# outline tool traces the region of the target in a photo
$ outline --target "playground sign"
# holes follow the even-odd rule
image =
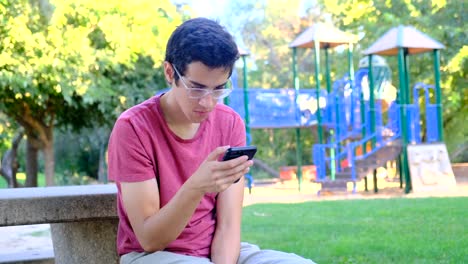
[[[456,186],[456,182],[447,151],[444,143],[438,143],[434,144],[426,144],[408,145],[407,149],[408,153],[408,159],[410,171],[412,188],[414,192],[420,192],[433,191],[446,190]]]

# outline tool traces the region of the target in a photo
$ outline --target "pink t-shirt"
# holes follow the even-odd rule
[[[163,117],[159,96],[155,96],[121,114],[114,127],[110,137],[108,150],[109,178],[117,183],[118,193],[118,208],[119,222],[117,238],[118,253],[122,255],[131,252],[144,252],[135,235],[122,202],[121,191],[119,182],[136,182],[156,178],[158,183],[161,208],[168,203],[188,178],[196,171],[207,155],[217,147],[226,145],[235,146],[245,146],[245,131],[244,124],[239,115],[230,108],[222,104],[218,104],[208,118],[202,122],[196,134],[192,139],[186,140],[179,137],[171,131]],[[186,227],[176,240],[170,243],[165,250],[181,254],[206,257],[210,257],[210,248],[216,227],[215,218],[216,194],[207,194],[203,198]]]

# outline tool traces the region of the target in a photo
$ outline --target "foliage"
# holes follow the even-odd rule
[[[48,24],[48,17],[41,10],[41,5],[31,5],[26,1],[6,1],[2,6],[2,13],[4,13],[1,26],[2,43],[1,47],[0,96],[5,100],[0,109],[24,126],[30,126],[36,129],[41,126],[47,126],[54,123],[55,119],[59,122],[69,122],[75,118],[79,118],[76,123],[88,125],[89,118],[84,115],[87,111],[77,91],[81,90],[86,82],[83,77],[87,67],[91,64],[91,59],[81,56],[86,53],[81,50],[83,42],[83,33],[52,26]],[[82,111],[82,115],[69,115],[67,112]],[[61,34],[61,30],[66,31]]]
[[[256,158],[263,160],[271,167],[279,171],[279,167],[284,166],[297,165],[296,140],[296,129],[258,129],[256,130],[252,130],[252,144],[259,146]],[[314,142],[315,135],[310,128],[300,128],[302,149],[301,155],[302,159],[301,161],[303,165],[310,164],[312,160],[311,153],[312,146]],[[252,175],[256,178],[256,175]]]
[[[0,11],[2,15],[0,22],[0,85],[1,111],[24,127],[29,140],[33,140],[36,148],[45,150],[46,172],[49,178],[53,178],[53,131],[55,126],[70,127],[76,130],[101,124],[110,125],[121,111],[153,94],[155,90],[165,88],[165,82],[160,69],[163,60],[165,43],[170,33],[180,21],[175,9],[168,1],[126,1],[108,2],[83,0],[79,1],[64,0],[31,2],[24,0],[5,0],[0,3]]]
[[[99,127],[101,128],[83,129],[80,134],[75,133],[71,130],[62,130],[56,133],[55,148],[55,155],[57,163],[56,169],[62,176],[61,181],[66,181],[67,178],[77,175],[87,176],[95,179],[99,179],[99,164],[102,158],[100,154],[104,152],[107,146],[108,136],[110,132],[108,127]]]
[[[17,180],[20,185],[23,186],[25,185],[26,178],[26,174],[22,172],[18,172],[16,176],[17,176]],[[38,176],[38,187],[45,187],[46,185],[45,180],[45,176],[43,173],[39,173]],[[8,188],[8,184],[6,180],[2,177],[0,177],[0,189],[4,188]]]
[[[232,18],[224,23],[238,38],[238,42],[240,46],[249,50],[250,54],[247,58],[248,76],[248,87],[275,88],[292,88],[292,52],[288,44],[315,19],[321,15],[312,8],[299,14],[302,7],[301,1],[230,1],[228,8],[236,11],[231,14]],[[297,164],[296,143],[296,129],[260,129],[252,131],[252,144],[260,146],[256,157],[268,163],[274,170],[282,166]],[[299,77],[303,88],[313,88],[310,75],[313,70],[310,60],[311,50],[299,50],[298,54],[299,66]],[[311,150],[314,139],[314,134],[310,128],[301,129],[302,159],[302,164],[308,164],[312,163]],[[237,76],[243,76],[240,72]],[[289,6],[285,10],[284,6]]]
[[[117,115],[129,107],[147,98],[166,85],[161,69],[166,41],[175,27],[191,15],[191,10],[184,5],[173,6],[170,1],[126,0],[115,1],[67,0],[0,0],[0,152],[5,151],[18,125],[24,127],[30,140],[36,140],[38,148],[56,145],[56,155],[60,160],[57,167],[63,175],[85,174],[95,176],[95,172],[83,170],[79,162],[97,156],[99,142],[104,141]],[[291,49],[287,45],[314,22],[330,22],[342,30],[359,35],[361,39],[355,48],[353,65],[357,65],[361,53],[389,29],[400,24],[411,25],[444,44],[447,48],[441,52],[441,62],[445,135],[449,151],[454,154],[454,161],[468,161],[467,135],[468,93],[467,84],[468,54],[464,1],[382,1],[360,0],[308,1],[235,0],[228,3],[226,8],[232,11],[224,24],[234,33],[242,47],[250,51],[248,62],[250,87],[275,88],[292,87]],[[253,131],[253,143],[259,146],[258,157],[274,168],[297,164],[295,129],[263,129]],[[411,83],[418,81],[433,83],[433,62],[429,53],[410,57]],[[299,80],[301,88],[315,88],[313,49],[298,49]],[[332,81],[347,73],[347,55],[344,47],[330,51]],[[311,149],[316,137],[314,129],[301,129],[302,164],[311,164]],[[393,71],[394,86],[398,86],[396,59],[388,56],[387,60]],[[73,144],[53,144],[54,130],[61,142],[82,142],[86,145],[83,149]],[[81,135],[78,140],[71,133],[80,131]],[[323,66],[320,81],[324,88]],[[321,65],[325,65],[322,52]],[[80,153],[74,158],[72,153]]]
[[[466,205],[468,197],[454,198],[393,199],[326,201],[284,205],[276,204],[260,204],[246,207],[243,211],[242,241],[258,244],[261,248],[281,250],[298,254],[311,259],[318,263],[464,263],[468,254],[468,236],[465,231]]]
[[[68,1],[61,11],[73,27],[86,29],[90,44],[93,51],[94,61],[87,70],[88,77],[92,80],[86,88],[83,95],[86,102],[100,102],[100,110],[108,114],[106,120],[111,123],[119,113],[129,107],[146,99],[153,94],[156,90],[165,88],[166,84],[161,70],[166,42],[172,32],[181,21],[174,6],[168,1],[119,1],[114,3],[110,2],[82,1]]]
[[[467,142],[467,127],[466,116],[468,112],[468,80],[467,76],[468,68],[468,49],[466,45],[468,38],[465,28],[467,18],[464,12],[464,1],[372,1],[368,0],[350,1],[337,0],[339,1],[322,1],[324,11],[331,14],[338,27],[344,30],[363,35],[357,48],[357,52],[367,48],[390,28],[400,25],[410,25],[445,45],[445,49],[441,51],[441,85],[443,93],[443,111],[445,138],[449,151],[453,153]],[[410,56],[410,87],[417,82],[434,84],[434,71],[432,54],[426,54]],[[398,84],[396,58],[388,58],[388,62],[393,70],[393,81]]]
[[[48,120],[47,115],[56,112],[60,124],[65,123],[80,127],[92,121],[92,116],[108,114],[107,110],[116,108],[117,104],[125,108],[134,103],[135,98],[140,101],[147,97],[141,96],[143,89],[160,89],[165,87],[164,78],[154,69],[162,66],[164,45],[170,33],[180,21],[174,8],[167,0],[156,3],[149,1],[119,1],[115,3],[90,1],[60,1],[50,2],[46,16],[40,6],[30,6],[27,1],[16,1],[10,0],[3,4],[3,12],[10,15],[3,18],[2,31],[3,39],[0,75],[2,98],[11,103],[5,106],[2,110],[12,112],[22,105],[27,103],[33,112],[41,109]],[[64,105],[74,107],[68,110]]]
[[[276,88],[292,87],[291,52],[288,46],[296,37],[315,22],[331,23],[342,30],[360,36],[359,42],[354,48],[354,64],[355,68],[361,58],[360,54],[388,30],[393,27],[401,24],[413,26],[444,44],[447,48],[441,51],[441,75],[442,81],[445,137],[449,152],[455,153],[464,147],[467,137],[468,93],[466,51],[467,36],[465,31],[466,17],[463,12],[463,1],[376,1],[366,0],[348,1],[344,0],[326,1],[319,1],[305,5],[299,1],[288,1],[288,8],[280,1],[267,1],[251,2],[237,0],[232,6],[240,10],[233,16],[244,21],[241,26],[234,27],[242,32],[243,42],[250,53],[248,61],[249,75],[249,87]],[[253,140],[274,148],[267,153],[260,152],[257,156],[275,167],[278,162],[294,163],[295,157],[294,151],[286,151],[296,147],[293,131],[281,131],[279,138],[288,140],[275,140],[276,148],[269,143],[269,137],[262,132],[254,132]],[[434,74],[432,53],[410,56],[410,86],[417,82],[434,83]],[[314,72],[315,70],[313,49],[298,49],[298,69],[301,88],[315,88]],[[340,78],[348,71],[346,46],[333,49],[330,53],[332,81]],[[393,85],[398,87],[397,59],[393,57],[387,57],[393,76]],[[325,87],[324,74],[324,54],[322,50],[320,57],[321,69],[320,81],[321,87]],[[289,153],[286,158],[276,158],[278,153]],[[455,161],[463,161],[463,151]],[[310,148],[306,154],[309,162]]]
[[[242,41],[250,52],[248,63],[249,71],[249,87],[276,88],[290,88],[293,86],[292,79],[292,52],[288,45],[294,38],[308,27],[314,21],[322,19],[323,14],[316,11],[317,6],[313,6],[301,13],[302,1],[296,0],[294,1],[262,1],[254,3],[234,1],[234,6],[238,9],[238,13],[243,15],[245,22],[238,30],[241,30]],[[312,87],[309,76],[313,69],[310,58],[312,54],[310,50],[302,50],[298,52],[299,70],[299,76],[303,83],[303,87]],[[255,13],[258,9],[263,10],[259,14]],[[284,6],[289,6],[285,10]]]

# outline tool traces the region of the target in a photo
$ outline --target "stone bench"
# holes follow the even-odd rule
[[[118,263],[119,259],[116,250],[116,238],[118,219],[116,204],[116,197],[117,189],[115,185],[84,185],[82,186],[46,187],[30,188],[0,189],[0,226],[8,226],[42,224],[50,224],[53,244],[55,263],[60,264],[91,263]]]

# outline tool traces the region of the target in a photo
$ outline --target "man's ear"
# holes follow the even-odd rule
[[[167,82],[171,85],[173,84],[174,80],[174,72],[172,64],[166,61],[164,63],[164,74]]]

